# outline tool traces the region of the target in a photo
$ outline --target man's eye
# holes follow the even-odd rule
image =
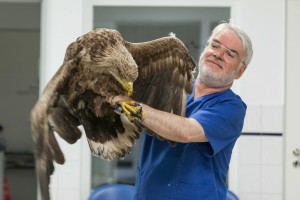
[[[212,48],[218,48],[220,45],[216,43],[211,43]]]
[[[227,52],[228,56],[232,57],[230,58],[235,58],[236,56],[237,55],[233,52],[228,50]]]

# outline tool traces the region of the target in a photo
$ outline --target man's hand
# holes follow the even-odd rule
[[[115,106],[115,112],[119,114],[124,113],[131,122],[133,122],[137,120],[142,121],[144,120],[144,115],[143,113],[141,104],[131,100],[132,101],[125,101],[121,100],[117,102]]]
[[[136,102],[132,100],[127,96],[115,96],[111,98],[107,101],[115,108],[115,112],[119,114],[124,113],[131,122],[135,122],[136,120],[143,121],[144,119],[144,115],[143,113],[141,104]]]
[[[127,102],[132,101],[128,96],[124,96],[120,95],[119,96],[115,96],[110,98],[108,101],[109,104],[110,102],[111,106],[115,107],[116,104],[121,101]]]

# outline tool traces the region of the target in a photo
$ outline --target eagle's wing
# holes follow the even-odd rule
[[[139,136],[141,128],[136,126],[126,118],[124,114],[120,115],[114,112],[114,108],[106,101],[112,96],[127,94],[126,90],[128,82],[132,82],[136,79],[137,73],[137,66],[131,55],[124,46],[122,37],[117,31],[106,29],[96,29],[80,37],[67,48],[65,58],[62,65],[47,85],[44,91],[31,111],[30,116],[33,137],[35,144],[36,167],[43,200],[50,200],[49,189],[50,177],[54,170],[53,160],[59,164],[63,164],[65,160],[61,150],[54,135],[54,131],[67,142],[71,144],[75,143],[81,136],[81,132],[78,128],[79,125],[83,125],[91,151],[95,155],[108,160],[124,158],[125,155],[129,154],[135,141]]]
[[[81,135],[81,131],[76,127],[79,125],[77,120],[69,114],[63,110],[58,111],[51,109],[59,103],[59,93],[65,86],[76,69],[78,60],[74,55],[80,51],[74,42],[68,46],[63,64],[50,81],[46,87],[41,97],[31,111],[30,115],[32,134],[36,147],[35,151],[37,172],[39,180],[41,191],[43,195],[43,199],[50,199],[49,195],[48,186],[50,181],[49,176],[54,172],[53,160],[60,164],[64,164],[64,157],[55,138],[53,131],[48,118],[51,116],[56,115],[60,124],[70,124],[68,131],[63,131],[55,130],[62,134],[61,136],[69,142],[74,143]],[[63,129],[66,127],[62,126],[60,127]]]
[[[195,66],[195,62],[189,53],[183,42],[174,36],[170,36],[142,43],[135,43],[125,42],[125,45],[131,53],[139,68],[139,75],[137,79],[134,83],[134,88],[133,99],[144,103],[157,109],[183,116],[185,115],[186,101],[187,94],[192,92],[193,74]],[[170,145],[175,145],[175,142],[169,141]],[[159,136],[157,135],[159,139],[164,139]],[[153,134],[151,130],[147,132]]]

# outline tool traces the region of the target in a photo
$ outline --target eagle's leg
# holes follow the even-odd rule
[[[144,119],[144,115],[143,113],[141,104],[138,103],[134,101],[118,101],[115,107],[116,112],[119,113],[124,113],[131,122],[135,121],[137,119],[143,121]]]

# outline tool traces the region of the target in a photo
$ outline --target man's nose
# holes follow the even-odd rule
[[[225,49],[222,47],[218,48],[220,49],[215,50],[213,54],[216,58],[223,59],[224,54],[226,50],[227,49]]]

